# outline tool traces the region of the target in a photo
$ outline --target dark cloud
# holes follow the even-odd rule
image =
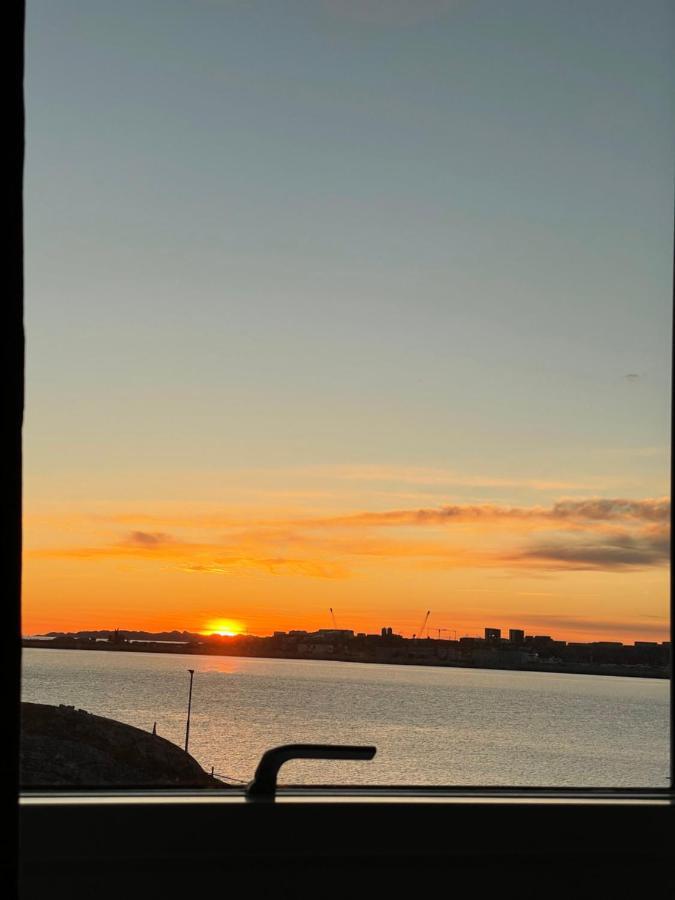
[[[635,634],[636,630],[644,634],[652,635],[654,639],[663,639],[664,634],[668,633],[668,621],[656,616],[657,622],[645,622],[644,617],[637,614],[629,621],[618,619],[597,619],[581,616],[572,616],[561,614],[534,614],[529,611],[510,616],[514,621],[519,619],[527,623],[528,631],[536,628],[549,629],[578,629],[583,631],[604,633],[611,632],[623,632],[631,636]]]
[[[611,521],[619,519],[636,519],[649,522],[668,522],[670,515],[670,501],[666,498],[636,500],[609,498],[593,498],[582,500],[566,500],[555,503],[550,513],[552,518],[560,518],[587,519],[603,521]]]
[[[523,550],[510,559],[520,562],[539,562],[546,567],[587,570],[613,570],[643,568],[666,564],[670,558],[670,540],[668,532],[662,529],[645,531],[637,535],[624,532],[611,534],[592,534],[576,539],[542,542]]]
[[[366,512],[324,521],[327,524],[400,525],[433,524],[456,521],[488,521],[510,520],[514,521],[535,520],[555,522],[610,522],[625,520],[660,523],[670,521],[670,501],[666,498],[632,500],[621,498],[589,498],[578,500],[562,500],[549,507],[534,506],[530,507],[503,506],[495,504],[462,504],[407,510],[393,510],[378,512]]]
[[[166,533],[156,532],[132,531],[125,542],[125,543],[132,546],[141,547],[155,547],[175,543],[175,539]]]

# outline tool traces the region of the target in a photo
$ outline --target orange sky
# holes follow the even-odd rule
[[[25,521],[24,632],[110,628],[203,630],[212,619],[239,619],[250,633],[331,626],[330,606],[342,627],[413,634],[430,608],[431,626],[468,634],[511,626],[567,639],[665,640],[668,636],[670,462],[673,254],[671,13],[624,2],[619,16],[588,16],[585,4],[511,4],[496,27],[481,26],[472,3],[378,3],[237,3],[171,4],[170,26],[158,29],[158,3],[73,4],[29,3],[27,36]],[[379,10],[345,16],[342,6]]]
[[[26,521],[24,633],[120,627],[131,629],[204,631],[214,619],[235,619],[247,633],[268,634],[278,629],[331,627],[331,606],[341,627],[373,633],[386,624],[407,636],[418,631],[426,610],[431,609],[430,634],[479,634],[485,626],[516,627],[569,640],[668,640],[668,500],[578,497],[518,505],[460,502],[430,505],[387,506],[381,496],[371,509],[349,507],[354,498],[346,495],[308,502],[306,498],[274,508],[270,500],[228,505],[165,502],[142,506],[121,503],[72,503],[67,514],[45,503],[28,511]]]
[[[568,639],[666,639],[668,628],[669,496],[673,255],[672,162],[675,139],[669,54],[671,11],[645,15],[640,4],[622,4],[620,16],[588,16],[584,4],[512,4],[496,29],[477,25],[473,3],[348,3],[348,7],[433,7],[432,14],[344,16],[343,3],[235,4],[173,4],[168,27],[158,29],[158,3],[117,3],[88,5],[84,17],[60,3],[30,3],[27,32],[26,285],[25,554],[24,631],[110,628],[203,630],[211,619],[239,619],[250,633],[331,626],[330,606],[342,627],[414,633],[431,608],[431,626],[466,633],[515,626]]]

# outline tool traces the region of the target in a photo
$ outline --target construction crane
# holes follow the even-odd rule
[[[453,636],[453,640],[456,640],[456,630],[450,628],[446,628],[440,627],[442,628],[433,629],[438,632],[438,638],[440,641],[441,637],[441,632],[447,632],[452,634]]]
[[[330,613],[332,618],[333,628],[338,631],[338,628],[335,615],[333,609],[334,608],[329,608]]]
[[[425,615],[422,625],[418,632],[417,637],[422,638],[427,625],[431,610],[428,610]]]

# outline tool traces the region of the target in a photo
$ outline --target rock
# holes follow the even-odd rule
[[[25,702],[21,704],[22,718],[21,755],[21,783],[23,787],[133,787],[137,788],[162,787],[201,788],[224,787],[223,783],[206,773],[194,758],[166,739],[126,724],[67,706],[54,706]]]

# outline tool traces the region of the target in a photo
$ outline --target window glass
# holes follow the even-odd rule
[[[266,748],[289,742],[375,744],[373,762],[293,762],[283,776],[294,783],[664,787],[668,782],[670,345],[673,247],[673,6],[671,2],[500,0],[142,0],[31,0],[27,25],[26,295],[28,347],[25,499],[23,783],[27,786],[242,785]]]

